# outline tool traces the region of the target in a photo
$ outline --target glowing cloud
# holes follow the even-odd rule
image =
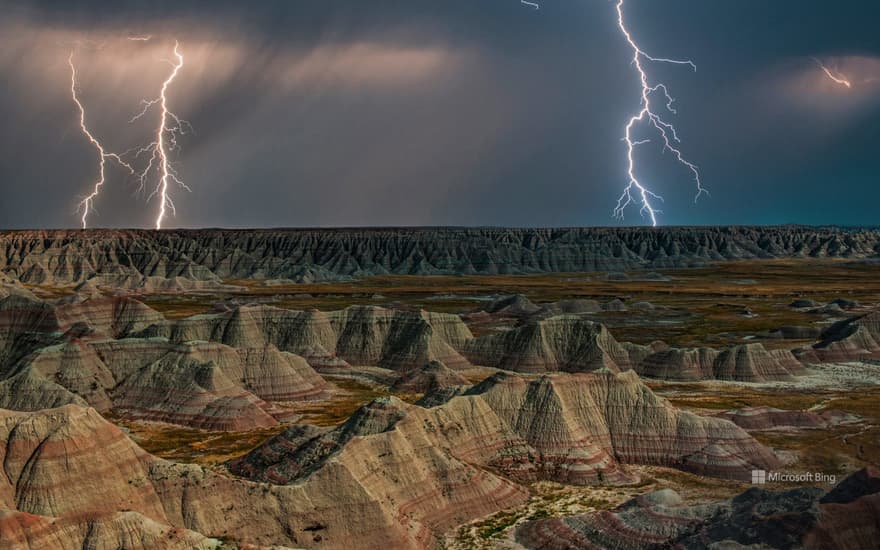
[[[844,86],[848,88],[852,88],[852,83],[846,78],[842,75],[838,74],[835,74],[825,65],[817,58],[812,58],[815,62],[827,76],[830,79],[836,83]]]

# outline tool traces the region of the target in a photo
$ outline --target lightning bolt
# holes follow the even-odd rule
[[[189,191],[189,188],[180,178],[170,159],[170,153],[179,150],[178,136],[186,134],[191,125],[168,109],[168,90],[184,64],[184,58],[179,49],[179,44],[176,40],[173,52],[175,59],[168,61],[172,68],[170,73],[162,85],[158,96],[150,100],[142,100],[142,110],[131,119],[131,124],[146,115],[154,106],[158,106],[160,110],[159,122],[154,141],[133,151],[136,158],[146,154],[150,155],[146,167],[137,175],[143,188],[151,171],[157,170],[159,174],[157,186],[149,195],[148,200],[158,195],[159,211],[154,226],[159,231],[169,210],[172,215],[176,215],[176,210],[170,195],[170,186],[172,182]]]
[[[686,159],[677,146],[681,141],[674,126],[663,118],[654,108],[651,98],[656,94],[661,93],[665,102],[664,108],[671,114],[678,113],[673,106],[675,100],[664,83],[652,84],[645,69],[644,62],[650,62],[689,66],[696,72],[697,67],[693,61],[654,57],[648,54],[638,46],[625,24],[623,10],[624,0],[616,0],[617,24],[632,51],[632,64],[637,70],[641,86],[641,109],[629,119],[625,127],[623,140],[626,144],[628,182],[613,211],[615,217],[623,219],[626,208],[634,203],[640,205],[640,215],[649,217],[653,226],[657,225],[657,214],[662,212],[651,203],[655,200],[663,202],[663,198],[643,185],[635,174],[635,150],[638,146],[650,143],[651,139],[633,140],[633,133],[640,124],[644,123],[655,130],[662,143],[664,151],[669,151],[679,163],[692,172],[696,185],[695,203],[703,194],[708,195],[708,190],[703,187],[698,167]],[[521,4],[540,9],[539,4],[525,0],[520,0]]]
[[[817,58],[813,57],[814,61],[828,77],[830,79],[836,83],[844,86],[848,88],[852,88],[852,83],[842,75],[840,74],[835,75],[832,71]]]
[[[91,193],[81,200],[78,206],[78,211],[82,211],[81,223],[84,230],[88,227],[88,216],[94,209],[94,203],[100,193],[101,189],[106,181],[106,165],[108,160],[114,161],[134,174],[134,168],[118,154],[107,152],[101,142],[91,133],[86,123],[86,111],[77,94],[77,72],[73,60],[75,52],[71,52],[68,58],[68,63],[71,70],[71,96],[79,111],[79,121],[81,131],[95,148],[99,156],[99,175],[97,180],[94,184]]]
[[[662,143],[664,151],[670,151],[677,161],[692,172],[697,190],[695,201],[708,192],[702,185],[698,168],[684,157],[677,145],[680,141],[675,127],[664,119],[654,109],[652,97],[659,92],[665,100],[664,108],[670,113],[675,114],[674,99],[670,94],[666,85],[662,83],[652,84],[644,67],[644,62],[650,62],[689,66],[696,72],[696,66],[692,61],[653,57],[639,47],[626,26],[623,12],[624,0],[617,0],[616,9],[618,26],[633,52],[632,63],[638,73],[641,86],[641,109],[631,117],[625,127],[623,140],[626,144],[628,182],[614,210],[614,216],[623,219],[626,208],[633,203],[640,205],[640,213],[649,217],[653,226],[657,226],[657,214],[661,212],[652,204],[654,200],[663,201],[662,197],[644,186],[635,174],[635,148],[648,140],[635,141],[632,136],[635,129],[641,124],[646,124],[655,131]]]

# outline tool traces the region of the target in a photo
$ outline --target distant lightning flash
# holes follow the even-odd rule
[[[102,144],[90,131],[87,126],[85,109],[77,94],[76,70],[73,60],[74,55],[72,51],[69,56],[68,61],[71,71],[71,96],[79,111],[79,119],[81,131],[95,148],[99,155],[99,176],[91,191],[79,204],[79,208],[82,212],[81,223],[84,230],[88,225],[88,214],[94,210],[94,203],[106,181],[106,163],[109,158],[128,170],[133,174],[134,170],[130,164],[124,161],[120,155],[107,152]]]
[[[653,226],[657,226],[657,214],[661,212],[651,202],[656,199],[662,202],[662,197],[650,190],[641,183],[635,174],[634,152],[637,145],[645,144],[647,140],[635,141],[632,136],[634,129],[641,123],[647,123],[655,130],[662,142],[664,151],[669,151],[674,155],[677,161],[689,169],[693,174],[697,190],[695,201],[708,192],[702,185],[699,171],[696,165],[685,159],[675,144],[680,143],[675,127],[660,116],[653,108],[651,100],[654,93],[661,92],[665,100],[665,109],[673,114],[677,113],[673,107],[674,99],[670,94],[665,84],[659,83],[652,85],[643,65],[645,61],[689,66],[696,72],[696,66],[692,61],[653,57],[644,52],[637,44],[625,25],[623,11],[624,0],[617,0],[616,6],[618,25],[633,53],[632,63],[638,72],[641,85],[641,110],[630,118],[626,126],[623,140],[626,144],[628,165],[627,173],[629,181],[614,210],[614,215],[622,219],[626,208],[632,203],[641,204],[640,213],[649,217]]]
[[[844,86],[848,88],[852,88],[852,83],[842,75],[840,74],[835,75],[832,71],[817,58],[814,57],[813,59],[816,63],[828,77],[830,79],[836,83]]]
[[[177,136],[185,134],[189,124],[168,109],[168,90],[184,64],[184,58],[179,49],[179,44],[176,40],[173,52],[176,60],[169,62],[173,68],[163,83],[158,96],[151,100],[143,100],[141,111],[129,121],[134,122],[141,118],[153,107],[158,105],[160,110],[160,118],[154,141],[136,150],[135,157],[149,153],[149,160],[144,170],[138,174],[142,187],[152,169],[157,168],[159,175],[158,184],[149,197],[158,196],[159,202],[159,212],[155,222],[156,229],[160,230],[167,212],[177,214],[169,192],[170,183],[175,183],[185,189],[189,190],[185,183],[181,180],[169,158],[170,152],[178,149]]]

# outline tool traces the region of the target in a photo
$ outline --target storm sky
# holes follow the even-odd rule
[[[633,207],[622,222],[611,215],[626,180],[623,125],[639,107],[639,86],[630,51],[616,25],[614,4],[607,0],[544,0],[538,12],[511,0],[305,0],[136,2],[132,1],[0,1],[0,119],[0,228],[78,227],[76,204],[96,179],[97,154],[79,130],[77,110],[71,100],[68,55],[73,52],[89,126],[111,151],[123,151],[150,138],[151,117],[129,124],[142,99],[155,97],[168,69],[175,38],[186,62],[169,91],[170,108],[193,125],[174,157],[181,177],[192,190],[173,190],[177,213],[167,227],[247,227],[475,225],[548,226],[646,224]],[[646,68],[677,96],[675,122],[687,157],[698,165],[711,195],[694,204],[694,186],[687,172],[654,142],[638,148],[638,177],[665,197],[659,221],[668,225],[813,223],[876,226],[880,219],[880,2],[867,0],[627,0],[627,26],[650,55],[693,59],[699,70],[653,64]],[[150,227],[159,204],[123,172],[110,166],[91,226]],[[849,88],[827,78],[813,57],[852,82]]]

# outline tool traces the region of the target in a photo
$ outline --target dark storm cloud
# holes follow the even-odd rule
[[[145,128],[126,125],[140,98],[154,94],[174,39],[180,39],[187,63],[172,92],[174,108],[195,126],[179,157],[180,170],[193,192],[176,192],[179,215],[169,225],[220,226],[389,225],[397,224],[610,225],[610,212],[623,185],[622,123],[639,103],[626,45],[616,31],[612,4],[603,0],[547,0],[539,12],[521,8],[517,0],[291,1],[90,2],[1,2],[0,115],[8,121],[0,140],[0,227],[76,226],[75,197],[87,189],[95,174],[94,153],[79,135],[69,95],[68,52],[76,47],[82,94],[95,130],[120,149],[136,143]],[[673,88],[684,150],[700,167],[713,196],[694,207],[688,175],[657,150],[640,149],[640,173],[667,198],[661,220],[666,223],[875,223],[878,122],[880,47],[874,25],[880,12],[873,2],[718,0],[628,0],[628,24],[646,49],[664,56],[693,58],[700,67],[696,74],[674,67],[651,67]],[[97,225],[149,225],[155,206],[118,172],[113,174],[98,207]],[[818,73],[814,55],[860,80],[858,89],[841,90]],[[133,35],[154,37],[148,42],[129,42]],[[627,222],[641,222],[633,210]]]

